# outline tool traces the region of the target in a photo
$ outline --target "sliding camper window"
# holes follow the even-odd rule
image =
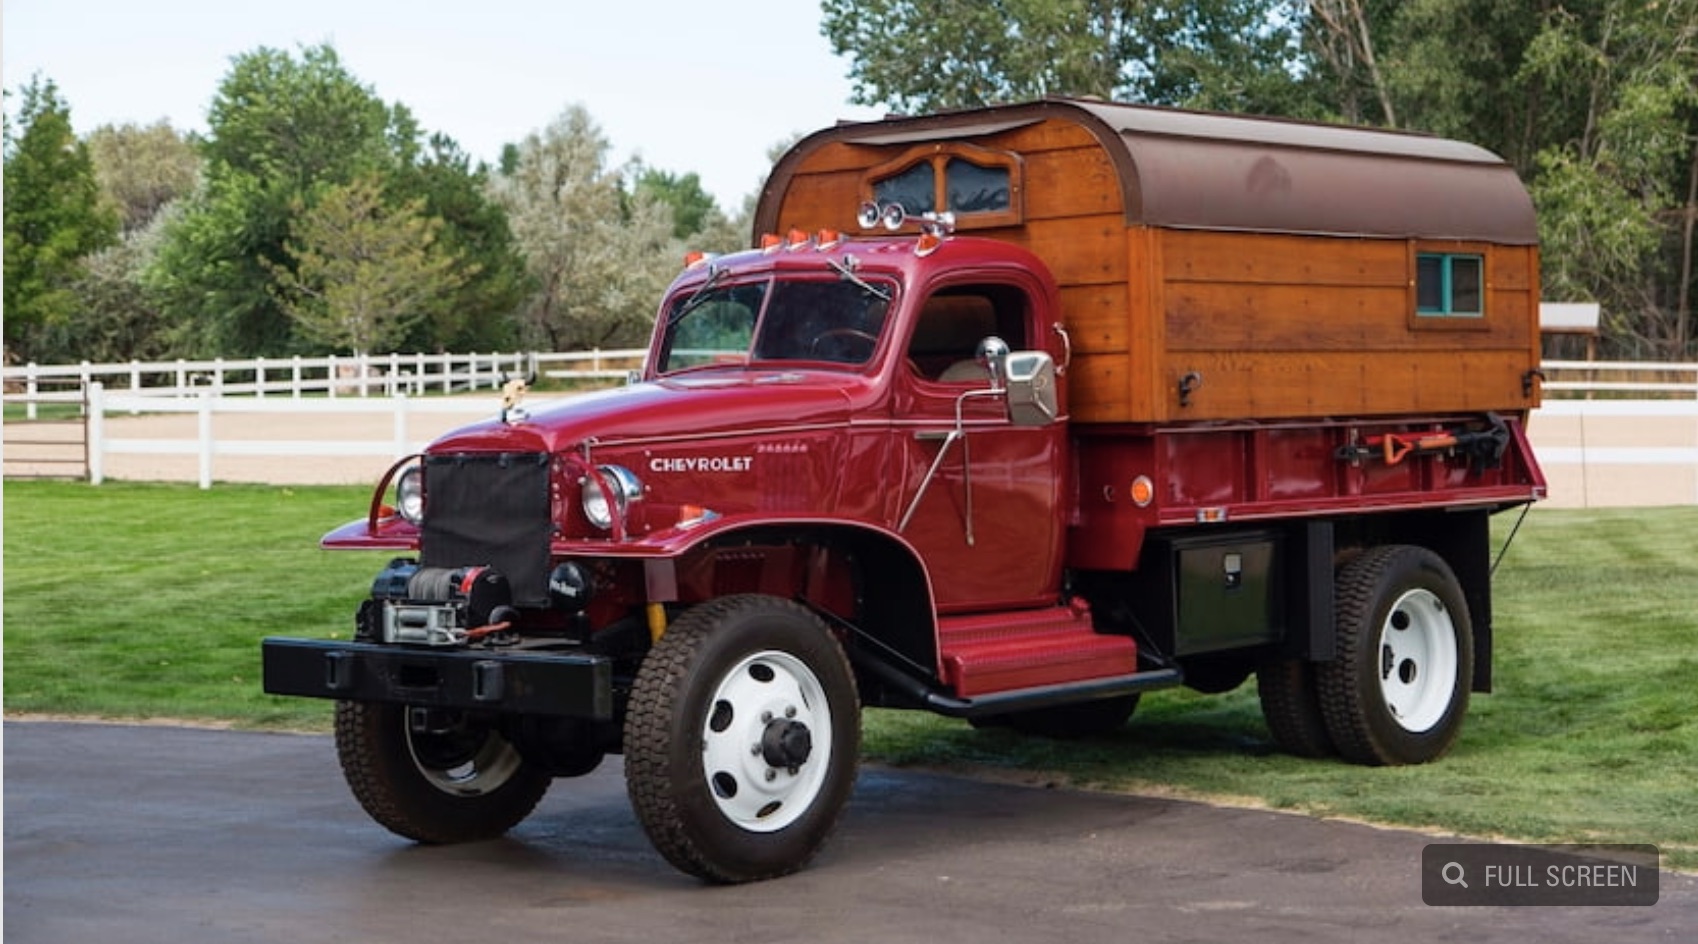
[[[1416,258],[1416,311],[1418,316],[1432,318],[1480,318],[1484,316],[1484,257],[1480,254],[1419,252]]]

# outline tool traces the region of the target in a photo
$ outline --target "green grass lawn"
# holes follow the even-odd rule
[[[1655,842],[1670,866],[1698,868],[1698,717],[1690,706],[1698,684],[1698,508],[1592,512],[1535,510],[1497,573],[1496,692],[1475,699],[1460,742],[1446,759],[1421,767],[1371,768],[1293,758],[1274,751],[1257,709],[1253,683],[1221,697],[1178,691],[1148,694],[1132,722],[1115,736],[1072,742],[1047,741],[915,713],[867,712],[866,756],[886,764],[980,770],[1037,782],[1225,800],[1392,824],[1529,840]],[[207,493],[185,485],[5,483],[4,700],[6,712],[227,721],[242,726],[327,730],[329,702],[267,697],[258,690],[258,642],[265,635],[345,636],[382,556],[320,551],[319,534],[364,513],[367,489],[220,485]]]

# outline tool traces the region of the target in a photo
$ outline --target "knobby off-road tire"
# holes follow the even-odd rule
[[[344,701],[335,706],[335,737],[339,759],[347,784],[368,815],[395,834],[423,843],[442,844],[493,839],[519,823],[533,810],[550,786],[550,777],[524,761],[516,749],[490,725],[461,717],[436,732],[411,731],[406,705]]]
[[[1275,742],[1282,750],[1297,756],[1311,758],[1333,757],[1338,753],[1327,730],[1319,702],[1313,664],[1298,659],[1278,659],[1263,663],[1257,670],[1257,689],[1262,712]]]
[[[852,790],[859,758],[860,712],[854,677],[840,646],[816,615],[798,604],[764,595],[738,595],[703,603],[680,615],[646,657],[636,677],[629,702],[624,736],[627,789],[636,815],[654,846],[678,869],[708,881],[735,884],[788,874],[804,866],[824,844]]]
[[[1467,708],[1473,672],[1473,642],[1470,615],[1460,586],[1450,567],[1436,554],[1424,548],[1394,545],[1370,549],[1339,570],[1335,598],[1337,659],[1315,665],[1320,704],[1329,735],[1343,757],[1362,765],[1422,764],[1442,756],[1456,740]]]

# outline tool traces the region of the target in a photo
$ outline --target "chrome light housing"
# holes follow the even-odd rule
[[[396,481],[396,509],[403,519],[415,525],[421,524],[424,515],[425,499],[422,466],[415,464],[404,470]]]
[[[595,475],[584,476],[581,488],[581,504],[586,517],[592,525],[601,530],[611,530],[616,514],[620,519],[626,515],[630,503],[642,499],[643,485],[633,472],[621,466],[608,464],[597,467],[599,478],[608,485],[605,491],[598,482]]]

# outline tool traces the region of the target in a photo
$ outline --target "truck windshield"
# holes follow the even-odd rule
[[[741,365],[756,361],[804,361],[859,366],[869,361],[878,345],[889,305],[888,299],[850,281],[786,279],[710,287],[704,292],[682,295],[668,308],[666,333],[659,374],[704,367]]]

